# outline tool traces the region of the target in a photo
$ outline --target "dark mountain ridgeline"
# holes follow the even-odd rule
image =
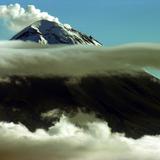
[[[153,135],[160,134],[160,85],[160,81],[144,73],[140,73],[135,75],[124,74],[118,75],[91,76],[79,78],[73,77],[35,77],[23,76],[25,77],[16,76],[8,77],[9,79],[2,79],[0,83],[0,121],[14,122],[16,123],[20,122],[33,131],[38,128],[42,128],[47,129],[51,126],[53,121],[57,121],[59,119],[42,119],[41,114],[53,109],[58,108],[69,113],[76,113],[79,107],[88,112],[94,111],[98,117],[107,121],[113,132],[124,132],[129,137],[138,138],[144,135]]]

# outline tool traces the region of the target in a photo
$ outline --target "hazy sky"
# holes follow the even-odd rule
[[[160,42],[160,19],[159,21],[160,13],[160,0],[46,0],[48,1],[42,0],[1,0],[0,5],[6,5],[11,4],[18,3],[25,8],[29,4],[35,5],[35,7],[47,12],[51,15],[55,16],[59,18],[61,22],[71,24],[71,26],[81,31],[93,36],[104,44],[107,45],[113,45],[131,42]],[[3,23],[0,23],[0,39],[7,39],[14,34],[10,31],[4,28]]]

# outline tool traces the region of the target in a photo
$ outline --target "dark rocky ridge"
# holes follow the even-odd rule
[[[59,108],[68,112],[77,112],[77,107],[84,108],[86,112],[94,111],[97,115],[99,117],[107,121],[113,132],[124,132],[128,137],[138,138],[144,135],[153,135],[160,134],[160,85],[160,81],[144,73],[141,73],[133,76],[128,74],[104,76],[95,76],[83,77],[79,79],[71,77],[50,77],[46,78],[34,77],[27,77],[13,76],[0,81],[0,121],[14,122],[16,123],[20,122],[29,128],[29,130],[33,131],[37,128],[42,128],[46,129],[52,125],[52,121],[57,120],[57,119],[48,120],[46,119],[42,119],[41,114],[46,112],[55,108]]]

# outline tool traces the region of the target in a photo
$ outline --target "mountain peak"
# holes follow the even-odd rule
[[[82,33],[72,28],[68,25],[66,25],[52,21],[46,20],[40,20],[33,23],[29,26],[25,28],[20,32],[11,38],[11,40],[15,40],[32,41],[44,44],[87,44],[101,46],[99,45],[103,45],[92,37]]]

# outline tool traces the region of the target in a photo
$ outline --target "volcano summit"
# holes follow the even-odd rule
[[[87,36],[87,35],[80,32],[72,28],[68,25],[64,25],[60,23],[55,22],[46,20],[42,20],[38,21],[25,28],[20,32],[10,39],[12,40],[16,40],[31,41],[38,42],[44,44],[88,44],[92,45],[101,46],[101,43],[96,40],[91,36]]]

